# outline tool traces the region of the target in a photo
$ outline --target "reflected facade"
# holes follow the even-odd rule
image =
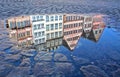
[[[10,36],[10,37],[18,42],[18,46],[22,46],[27,45],[27,46],[32,44],[38,51],[51,51],[55,50],[61,46],[63,46],[67,48],[72,51],[74,50],[78,42],[81,37],[86,38],[92,41],[97,42],[102,34],[103,30],[104,32],[105,25],[103,21],[103,16],[99,14],[100,15],[94,14],[91,15],[87,14],[47,14],[43,15],[38,14],[36,15],[25,16],[17,17],[10,18],[6,20],[6,28],[8,29]]]
[[[104,31],[105,25],[105,23],[104,23],[101,15],[97,15],[93,17],[93,21],[94,19],[93,23],[93,27],[91,35],[90,36],[88,37],[92,39],[92,37],[91,37],[93,34],[94,38],[93,39],[95,39],[93,40],[97,42],[101,36],[103,31]]]
[[[73,50],[75,47],[78,41],[81,36],[83,31],[83,27],[84,17],[82,15],[72,14],[67,14],[65,15],[64,16],[64,27],[63,31],[64,33],[63,44],[69,48],[71,50]]]
[[[46,35],[45,31],[46,33],[45,20],[45,16],[43,15],[38,15],[40,14],[36,15],[31,15],[30,17],[32,24],[32,28],[33,42],[35,45],[38,45],[46,42],[46,37],[45,33]]]
[[[6,20],[6,28],[8,29],[10,38],[11,38],[16,41],[18,42],[18,46],[27,46],[31,45],[33,40],[32,37],[33,36],[32,33],[32,25],[30,19],[30,17],[28,16],[21,16],[17,17],[9,18]]]
[[[87,33],[83,33],[83,37],[93,41],[96,42],[100,39],[101,36],[103,31],[104,31],[105,25],[104,21],[103,23],[103,19],[102,15],[97,15],[93,16],[93,26],[92,24],[93,28],[92,26],[91,33],[90,31],[88,36]]]

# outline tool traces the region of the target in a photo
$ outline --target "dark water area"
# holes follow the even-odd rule
[[[72,62],[73,64],[76,68],[76,73],[78,72],[80,67],[82,66],[89,65],[94,65],[99,67],[107,73],[109,77],[112,77],[111,72],[116,70],[120,68],[120,47],[119,49],[120,45],[119,41],[120,39],[119,32],[115,31],[117,30],[113,28],[108,28],[106,27],[100,38],[97,42],[95,42],[83,37],[81,38],[80,39],[77,45],[76,44],[76,48],[72,51],[70,51],[63,47],[61,47],[57,50],[55,51],[61,53],[62,53],[68,57]],[[90,61],[84,64],[84,63],[82,64],[81,62],[83,61],[78,62],[74,61],[73,57],[82,58],[89,60]],[[79,74],[74,77],[84,77]],[[95,76],[98,77],[100,76]],[[113,67],[112,65],[113,63]]]

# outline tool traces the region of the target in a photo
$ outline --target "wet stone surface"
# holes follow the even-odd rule
[[[27,50],[23,50],[21,53],[22,56],[31,57],[35,55],[34,53],[37,51],[34,49],[29,49]]]
[[[10,54],[15,54],[13,55],[18,54],[21,52],[21,49],[17,47],[14,46],[12,47],[8,50],[5,51]]]
[[[52,61],[52,57],[53,53],[45,52],[38,52],[38,53],[34,58],[34,60],[38,62],[43,61]]]
[[[0,19],[3,19],[10,17],[14,16],[23,15],[27,15],[39,13],[41,14],[50,13],[101,13],[107,15],[106,24],[111,28],[106,28],[102,36],[99,41],[95,43],[85,39],[81,38],[76,49],[74,51],[75,54],[71,57],[71,53],[65,47],[65,50],[61,48],[62,49],[58,49],[57,53],[49,52],[45,52],[41,51],[36,53],[36,51],[32,49],[29,50],[25,49],[20,49],[16,47],[16,43],[12,41],[9,37],[8,32],[5,28],[4,30],[3,20],[2,21],[0,20],[0,77],[120,77],[120,47],[120,22],[119,24],[120,18],[120,4],[119,6],[120,1],[118,0],[66,0],[57,0],[59,1],[51,0],[0,0]]]
[[[68,77],[71,76],[73,75],[71,74],[75,71],[75,67],[71,64],[73,63],[55,63],[56,67],[56,69],[57,73],[68,76]]]
[[[76,57],[74,55],[73,58],[74,62],[78,65],[82,65],[90,63],[88,59]]]
[[[26,0],[22,1],[16,0],[18,1],[14,0],[1,0],[0,3],[0,9],[1,13],[0,17],[1,19],[13,16],[17,16],[22,14],[23,16],[25,14],[29,15],[31,14],[44,13],[42,14],[47,13],[97,13],[95,12],[99,13],[103,13],[107,14],[112,15],[115,17],[119,18],[120,17],[119,14],[119,10],[120,4],[119,6],[120,1],[118,0],[104,0],[106,1],[96,0],[98,1],[94,0],[90,1],[91,0],[69,0],[71,1],[67,0],[58,0],[60,1],[50,0],[45,1],[43,0]],[[89,9],[90,8],[92,9]]]
[[[119,61],[119,52],[115,51],[115,52],[110,51],[110,53],[105,53],[106,57],[102,57],[102,59],[95,59],[95,61],[88,58],[84,58],[80,56],[79,58],[78,54],[76,57],[74,53],[72,57],[69,51],[69,55],[62,53],[63,52],[59,50],[59,52],[44,52],[46,51],[37,52],[36,50],[32,49],[21,49],[17,47],[13,46],[14,44],[8,41],[7,43],[7,40],[5,44],[2,43],[2,45],[10,45],[11,47],[7,46],[9,47],[2,49],[2,47],[1,48],[2,50],[0,52],[0,65],[1,63],[0,70],[0,74],[2,77],[6,76],[7,77],[73,77],[77,76],[86,77],[92,76],[90,77],[119,77],[119,69],[117,68],[120,68]],[[82,54],[86,53],[87,52],[83,52]],[[75,53],[78,53],[76,50]],[[93,65],[88,65],[91,64]],[[80,68],[79,70],[77,69]],[[68,54],[68,51],[67,52]]]
[[[47,76],[48,74],[48,76],[54,73],[55,69],[55,68],[52,64],[51,62],[43,62],[39,63],[36,63],[36,64],[33,70],[34,71],[34,75],[37,77],[43,76]]]
[[[59,61],[64,62],[68,62],[68,61],[67,57],[63,54],[59,53],[56,53],[54,56],[54,61],[57,61],[55,62]]]
[[[90,65],[86,66],[82,66],[80,69],[84,74],[86,77],[108,77],[108,75],[102,70],[98,67],[93,65]]]
[[[29,77],[30,76],[29,73],[30,68],[28,67],[17,67],[11,71],[7,76],[8,77]]]
[[[8,64],[2,63],[1,62],[0,69],[0,77],[5,77],[15,68],[13,66]]]
[[[120,75],[120,69],[117,70],[113,72],[112,71],[113,77],[119,77]]]
[[[26,58],[24,59],[23,59],[20,65],[20,67],[29,67],[30,65],[30,58]]]

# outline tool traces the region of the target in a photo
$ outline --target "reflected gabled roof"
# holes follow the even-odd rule
[[[70,50],[71,51],[73,51],[77,45],[80,38],[78,38],[78,39],[73,42],[74,41],[66,41],[64,38],[63,42],[63,46],[64,46]],[[68,43],[71,42],[73,43]],[[72,48],[71,46],[72,44]]]
[[[94,41],[94,42],[98,42],[98,41],[100,38],[103,32],[105,27],[103,27],[96,29],[92,29],[92,32],[91,30],[89,37],[88,35],[88,39]],[[95,33],[95,31],[99,31],[98,32],[99,33]],[[100,29],[102,31],[100,32],[99,32]]]

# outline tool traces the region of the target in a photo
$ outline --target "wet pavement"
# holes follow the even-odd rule
[[[1,0],[0,3],[0,19],[4,19],[11,16],[15,16],[23,14],[48,13],[101,13],[107,15],[105,19],[106,27],[103,32],[100,38],[97,42],[95,42],[89,39],[82,37],[79,40],[77,45],[74,50],[72,52],[65,47],[64,46],[60,46],[57,50],[49,52],[43,52],[45,51],[38,52],[34,49],[29,50],[27,49],[21,48],[23,49],[15,47],[16,43],[10,40],[7,30],[2,27],[2,22],[0,25],[0,77],[120,77],[120,22],[119,24],[120,18],[120,4],[119,6],[120,1],[116,0],[105,0],[107,1],[102,0],[98,0],[98,1],[94,0],[90,1],[91,0],[80,0],[82,1],[76,0],[72,0],[68,1],[60,0],[58,2],[53,0],[46,0],[48,1],[40,0],[24,0],[18,1],[14,3],[15,0]]]

